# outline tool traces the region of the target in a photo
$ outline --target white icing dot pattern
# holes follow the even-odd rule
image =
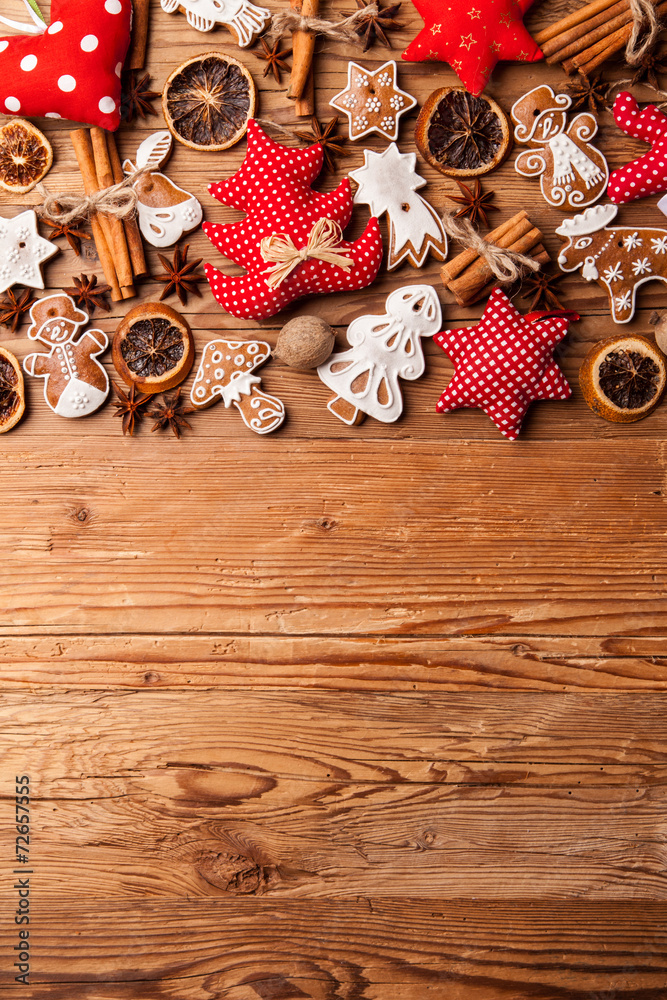
[[[372,132],[377,132],[392,141],[397,138],[400,115],[414,107],[417,102],[412,96],[398,88],[396,63],[390,60],[373,73],[353,62],[348,63],[348,84],[345,90],[336,95],[330,102],[331,106],[348,115],[349,121],[349,135],[352,140],[359,139]],[[362,113],[356,114],[356,108],[363,109]]]

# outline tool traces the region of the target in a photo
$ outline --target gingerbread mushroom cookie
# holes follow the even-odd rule
[[[347,115],[349,120],[349,136],[351,140],[357,140],[375,131],[391,141],[397,140],[400,116],[414,107],[417,102],[415,98],[397,87],[397,69],[395,61],[388,61],[375,71],[368,69],[353,62],[348,63],[348,86],[330,101],[331,106]]]
[[[205,346],[191,392],[191,403],[197,408],[207,407],[221,399],[227,408],[233,403],[237,407],[246,426],[259,434],[265,434],[275,430],[284,422],[285,408],[280,400],[262,391],[259,387],[261,379],[252,372],[270,357],[271,349],[266,342],[214,340]]]

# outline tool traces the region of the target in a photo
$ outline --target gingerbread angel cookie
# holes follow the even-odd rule
[[[566,113],[573,101],[567,94],[555,94],[549,86],[543,85],[535,88],[518,100],[511,109],[512,118],[516,124],[514,134],[515,142],[530,147],[519,154],[515,162],[516,172],[524,176],[540,176],[542,195],[552,207],[582,208],[597,201],[607,188],[608,168],[605,158],[590,141],[597,134],[597,123],[593,115],[586,112],[578,114],[568,125]]]
[[[89,322],[89,314],[77,308],[69,295],[58,293],[36,301],[30,311],[32,323],[28,331],[29,338],[43,342],[52,349],[47,353],[33,353],[24,359],[23,366],[25,373],[45,379],[44,393],[47,404],[58,415],[69,418],[83,417],[97,410],[107,398],[109,391],[109,380],[103,367],[97,359],[108,347],[108,338],[103,331],[92,329],[77,338],[78,329]]]
[[[244,48],[252,45],[256,39],[267,27],[271,19],[270,13],[267,9],[256,5],[247,0],[161,0],[161,7],[167,13],[173,13],[180,9],[185,13],[188,24],[197,30],[207,32],[211,30],[218,24],[225,25],[236,37],[239,47]]]
[[[221,399],[227,408],[233,403],[237,407],[246,426],[257,433],[265,434],[277,429],[285,419],[285,408],[280,400],[262,391],[259,387],[261,379],[252,372],[270,357],[271,349],[267,343],[256,341],[238,341],[214,340],[205,346],[199,367],[191,392],[191,402],[197,408],[207,407]]]

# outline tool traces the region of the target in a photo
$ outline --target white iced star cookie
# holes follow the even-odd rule
[[[357,140],[372,132],[377,132],[392,141],[398,139],[399,117],[414,107],[417,102],[415,98],[397,87],[397,68],[395,61],[388,61],[374,72],[353,62],[348,63],[348,86],[330,101],[330,105],[349,117],[349,136],[352,141]]]
[[[11,219],[0,217],[0,293],[4,293],[16,283],[42,290],[45,286],[40,266],[59,251],[59,247],[40,236],[37,227],[37,217],[34,211],[28,210]]]

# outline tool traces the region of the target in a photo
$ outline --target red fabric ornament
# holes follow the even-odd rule
[[[402,58],[409,61],[440,61],[449,63],[458,75],[467,90],[477,95],[482,92],[496,63],[501,59],[533,62],[542,58],[542,53],[522,22],[522,18],[535,0],[472,0],[472,6],[465,0],[455,0],[451,5],[445,5],[444,0],[414,0],[415,6],[425,21],[425,26],[404,52]]]
[[[526,412],[533,400],[570,398],[571,389],[553,357],[553,349],[565,337],[570,322],[580,318],[576,313],[560,311],[544,311],[521,315],[501,289],[495,289],[491,294],[482,318],[476,326],[442,332],[433,337],[455,364],[455,373],[436,406],[437,412],[448,412],[463,407],[480,408],[494,421],[503,435],[513,441],[517,438]]]
[[[323,150],[319,142],[305,149],[284,147],[270,139],[252,118],[248,126],[248,150],[241,168],[227,181],[209,185],[209,192],[222,203],[247,212],[246,219],[227,225],[204,223],[203,230],[222,254],[245,268],[248,274],[230,278],[208,263],[205,271],[215,298],[226,311],[239,318],[260,319],[272,316],[297,298],[306,294],[356,290],[368,286],[377,275],[382,257],[382,243],[377,218],[371,217],[361,237],[353,243],[342,240],[342,231],[350,220],[354,208],[348,177],[344,178],[334,192],[316,193],[310,186],[323,168]],[[328,261],[325,255],[333,255],[337,262]]]
[[[620,92],[614,102],[613,113],[616,123],[624,133],[651,144],[651,150],[626,165],[612,172],[610,176],[607,191],[609,197],[615,204],[621,204],[667,190],[667,118],[655,105],[648,105],[641,110],[633,96],[628,92]]]
[[[25,117],[65,118],[113,130],[120,125],[121,70],[129,44],[132,12],[131,0],[52,0],[50,25],[44,27],[44,32],[0,38],[0,111]]]

